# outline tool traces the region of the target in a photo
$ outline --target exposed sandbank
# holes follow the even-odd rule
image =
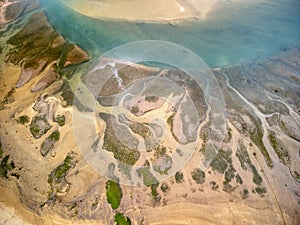
[[[92,0],[88,1],[82,0],[60,0],[66,5],[76,11],[86,16],[98,19],[115,19],[145,21],[154,21],[159,22],[193,18],[198,19],[205,19],[207,15],[219,1],[215,0],[208,1],[202,0],[154,0],[150,1],[146,0],[132,0],[128,1],[114,0],[107,1],[105,0]]]

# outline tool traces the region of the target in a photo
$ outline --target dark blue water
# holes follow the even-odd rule
[[[121,21],[103,20],[98,20],[87,17],[77,13],[67,7],[58,0],[42,0],[41,4],[50,22],[58,32],[59,32],[67,39],[77,44],[87,51],[93,56],[99,56],[106,51],[125,43],[141,40],[160,40],[174,42],[190,49],[197,54],[211,67],[219,67],[246,61],[250,61],[270,56],[281,50],[297,46],[300,46],[300,0],[264,1],[260,3],[245,3],[245,1],[231,2],[225,3],[218,7],[208,19],[201,21],[197,20],[181,22],[178,25]]]

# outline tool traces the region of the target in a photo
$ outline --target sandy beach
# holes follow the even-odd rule
[[[218,2],[217,0],[206,1],[204,0],[154,0],[150,1],[146,0],[133,0],[129,1],[113,0],[109,1],[101,0],[86,1],[84,0],[62,0],[63,3],[74,10],[86,16],[99,19],[121,19],[126,20],[149,21],[169,21],[183,19],[189,19],[193,18],[202,20],[206,18],[208,14]]]

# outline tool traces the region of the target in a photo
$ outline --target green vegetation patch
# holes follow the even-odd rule
[[[298,181],[300,180],[300,173],[298,173],[298,172],[294,170],[293,173],[291,173],[294,178]]]
[[[229,182],[225,181],[223,181],[223,191],[228,192],[226,193],[230,193],[233,192],[236,188],[237,187],[233,187]]]
[[[210,184],[212,190],[216,190],[220,187],[219,186],[215,181],[211,181]]]
[[[135,133],[139,135],[144,139],[146,148],[146,151],[151,151],[155,149],[159,144],[157,140],[155,140],[149,127],[142,123],[134,122],[135,121],[130,121],[128,120],[130,119],[126,118],[129,122],[129,128]]]
[[[137,169],[137,172],[138,176],[143,177],[143,181],[144,185],[149,186],[153,184],[157,184],[158,182],[158,180],[156,178],[147,167],[145,167]]]
[[[56,142],[60,139],[60,132],[57,130],[53,132],[50,136],[46,138],[44,142],[43,142],[41,146],[41,150],[40,150],[42,155],[45,156],[46,156],[53,147]]]
[[[210,165],[214,171],[215,170],[218,171],[220,173],[224,174],[224,173],[226,170],[228,166],[228,163],[222,158],[218,158],[213,161],[212,162]]]
[[[249,197],[249,191],[246,189],[242,189],[244,190],[240,192],[241,195],[243,199],[245,199]]]
[[[155,96],[146,96],[145,99],[145,101],[150,102],[154,102],[154,103],[158,101],[159,99],[159,97]]]
[[[139,113],[139,108],[137,106],[133,106],[130,110],[131,113],[135,115],[137,115],[138,111]]]
[[[231,156],[232,152],[231,150],[225,151],[222,149],[220,149],[218,153],[214,159],[211,164],[212,169],[222,174],[224,174],[224,173],[228,167],[228,165],[232,164],[232,160]]]
[[[169,189],[169,186],[165,183],[163,183],[160,188],[161,188],[162,192],[166,193]]]
[[[273,162],[265,146],[264,146],[262,138],[263,138],[263,131],[261,125],[261,123],[256,120],[255,120],[253,116],[249,115],[252,121],[255,125],[255,128],[249,131],[251,140],[253,141],[260,150],[262,154],[263,155],[267,165],[269,168],[273,168],[274,166]]]
[[[109,180],[106,184],[106,195],[108,203],[110,203],[112,208],[113,209],[117,209],[119,207],[122,197],[122,191],[120,187],[119,183]]]
[[[141,136],[145,139],[150,138],[152,134],[151,133],[150,129],[148,127],[141,123],[133,122],[130,121],[129,126],[131,130],[135,133],[140,135]]]
[[[255,184],[260,185],[262,184],[262,178],[258,173],[257,169],[256,168],[253,164],[249,165],[251,166],[251,168],[253,175],[253,179],[252,179]]]
[[[183,181],[183,179],[184,177],[182,172],[176,172],[175,175],[175,179],[176,183],[182,183]]]
[[[0,175],[5,178],[8,178],[8,173],[15,168],[14,162],[13,161],[9,162],[9,160],[10,156],[8,155],[6,156],[1,160],[0,167]]]
[[[198,184],[203,184],[205,181],[205,172],[198,168],[196,168],[196,170],[195,168],[193,172],[192,170],[192,177],[194,181]]]
[[[71,167],[72,167],[71,162],[73,158],[73,157],[69,155],[64,159],[63,163],[53,170],[50,174],[48,178],[48,183],[51,184],[53,183],[53,181],[57,182],[66,176]]]
[[[228,143],[232,138],[232,129],[230,128],[228,128],[228,133],[227,131],[228,139]]]
[[[123,215],[125,214],[122,213],[116,213],[114,220],[116,223],[116,225],[131,225],[131,221],[130,218],[129,218]]]
[[[256,187],[255,189],[256,193],[260,195],[262,197],[264,197],[264,195],[267,191],[266,192],[266,188],[262,187]]]
[[[121,162],[122,163],[129,165],[133,165],[136,163],[140,156],[140,152],[137,150],[139,142],[135,137],[131,135],[129,130],[124,126],[123,125],[119,125],[116,121],[116,117],[110,114],[103,113],[99,113],[100,117],[106,122],[106,127],[104,139],[103,148],[107,150],[108,151],[113,152],[114,156],[114,158]],[[121,134],[124,134],[124,138],[121,142],[117,136]],[[118,130],[119,134],[117,135],[114,130]],[[112,124],[113,122],[116,127],[115,126],[114,128]],[[133,146],[129,148],[128,146]],[[126,144],[123,143],[126,142]]]
[[[23,115],[19,117],[17,121],[17,123],[24,125],[24,124],[29,123],[30,119],[30,117],[26,115]]]
[[[241,166],[244,170],[248,170],[246,169],[250,168],[253,174],[253,182],[257,185],[261,185],[263,180],[262,181],[262,177],[258,174],[258,172],[256,168],[252,163],[250,159],[249,155],[247,151],[247,148],[241,144],[240,143],[240,148],[237,149],[236,154],[236,155],[239,160],[241,164]]]
[[[242,168],[243,170],[247,170],[248,167],[251,163],[251,161],[246,147],[240,144],[240,148],[238,148],[236,152],[236,156],[239,160]]]
[[[159,185],[159,183],[154,183],[156,184],[153,184],[149,187],[151,187],[151,194],[154,198],[158,197],[159,194],[158,193],[157,189]]]
[[[128,148],[120,142],[119,141],[115,142],[113,142],[115,141],[106,137],[108,136],[105,136],[104,141],[104,147],[105,149],[114,153],[114,158],[125,164],[132,165],[134,165],[137,161],[140,155],[140,154],[138,151],[134,150]]]
[[[54,122],[55,122],[60,126],[64,126],[65,124],[65,116],[63,115],[59,115],[54,118]]]
[[[240,184],[243,184],[243,181],[239,174],[237,174],[235,178],[236,178],[236,182]]]
[[[54,131],[49,137],[48,136],[49,140],[54,141],[58,141],[60,138],[60,132],[58,130]]]
[[[72,157],[68,156],[67,156],[64,161],[63,164],[62,164],[56,169],[54,175],[55,173],[55,178],[58,179],[59,179],[65,176],[71,167],[70,162],[71,164]]]
[[[278,157],[283,164],[286,165],[291,161],[289,153],[282,145],[281,147],[279,142],[278,144],[278,140],[275,132],[271,131],[269,131],[269,135],[268,138],[272,147],[275,151]]]
[[[232,164],[225,173],[225,179],[228,183],[232,181],[231,180],[235,177],[235,172],[237,171],[233,168]]]
[[[172,135],[177,142],[179,142],[179,141],[176,135],[174,134],[173,129],[174,125],[174,121],[175,113],[173,113],[167,120],[167,122],[169,126],[170,132],[171,130]]]
[[[30,127],[30,131],[34,137],[35,138],[37,139],[44,135],[51,127],[51,126],[45,118],[40,116],[35,116],[34,118],[33,116]]]

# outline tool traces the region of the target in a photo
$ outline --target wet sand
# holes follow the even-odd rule
[[[193,18],[198,19],[205,19],[207,15],[219,1],[215,0],[208,1],[202,0],[163,0],[165,1],[155,0],[150,1],[146,0],[135,0],[127,1],[113,0],[109,1],[99,0],[88,1],[82,0],[62,0],[63,3],[74,10],[82,14],[93,18],[102,19],[116,19],[146,21],[168,21]]]

